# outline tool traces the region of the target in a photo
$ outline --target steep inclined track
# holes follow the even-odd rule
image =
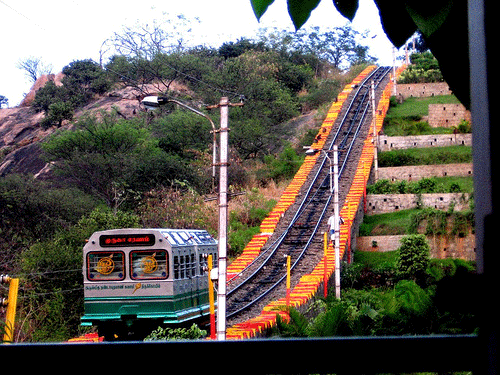
[[[329,162],[321,150],[332,150],[334,145],[339,146],[339,203],[342,207],[357,168],[363,146],[372,122],[372,109],[369,91],[371,82],[375,84],[377,103],[388,81],[390,68],[380,67],[365,73],[366,77],[354,88],[346,99],[329,133],[320,132],[316,143],[311,147],[318,151],[314,160],[314,164],[295,200],[281,217],[274,233],[263,238],[268,239],[259,254],[237,275],[231,279],[228,285],[227,316],[229,324],[240,323],[257,315],[270,301],[284,297],[285,292],[286,264],[286,256],[291,256],[292,285],[296,285],[302,276],[311,272],[323,256],[323,232],[327,230],[327,219],[333,212],[333,196],[330,191]]]

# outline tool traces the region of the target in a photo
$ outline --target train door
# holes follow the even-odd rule
[[[196,265],[194,249],[191,247],[180,247],[174,256],[174,278],[176,281],[176,286],[178,297],[183,308],[187,308],[198,305],[198,300],[194,297],[197,293],[196,284]]]

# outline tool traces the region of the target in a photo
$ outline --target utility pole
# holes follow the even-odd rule
[[[373,132],[374,154],[374,167],[375,181],[379,180],[378,179],[378,135],[376,129],[376,117],[375,96],[374,81],[372,81],[371,84],[371,98],[372,112]]]
[[[243,106],[243,102],[232,104],[227,97],[222,97],[219,104],[215,106],[209,106],[208,109],[219,107],[221,116],[219,133],[220,133],[220,154],[219,203],[218,245],[218,280],[217,303],[217,340],[222,341],[226,340],[226,309],[227,255],[227,239],[228,195],[227,190],[228,144],[228,133],[230,129],[228,127],[228,110],[229,106]]]
[[[335,241],[334,245],[335,249],[335,294],[337,299],[340,299],[340,256],[339,252],[340,250],[340,223],[339,200],[339,184],[338,161],[338,146],[334,144],[333,148],[334,178],[334,209]]]
[[[393,46],[393,75],[392,73],[393,86],[392,91],[393,89],[392,96],[397,96],[396,77],[396,47]]]
[[[207,106],[206,109],[220,108],[220,129],[216,130],[215,126],[209,117],[203,113],[190,107],[185,104],[174,99],[170,99],[166,97],[150,96],[144,98],[141,102],[148,108],[154,109],[169,102],[173,102],[182,106],[208,119],[212,126],[214,136],[213,165],[215,166],[216,152],[216,132],[220,133],[220,161],[218,164],[220,168],[219,187],[219,212],[218,235],[218,281],[217,304],[217,339],[223,341],[226,337],[226,302],[227,260],[227,237],[228,195],[227,188],[228,184],[227,177],[228,157],[228,133],[230,129],[228,127],[228,107],[244,106],[244,96],[240,95],[240,103],[230,103],[228,97],[221,97],[219,104]],[[212,172],[215,174],[215,167]]]
[[[227,277],[226,273],[227,243],[227,215],[228,211],[227,194],[228,138],[228,108],[229,102],[227,97],[222,97],[220,103],[220,146],[220,169],[219,192],[219,214],[218,237],[218,281],[217,304],[217,339],[220,341],[226,339],[226,281]]]

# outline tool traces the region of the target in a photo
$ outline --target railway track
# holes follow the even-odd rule
[[[286,274],[285,270],[286,256],[291,256],[292,284],[297,282],[301,275],[308,272],[317,264],[322,254],[322,233],[327,230],[327,219],[333,212],[333,196],[330,191],[329,163],[323,152],[310,174],[310,183],[301,190],[300,197],[280,221],[279,227],[258,256],[237,278],[232,280],[228,285],[226,318],[229,324],[234,324],[257,315],[265,304],[284,295]],[[339,201],[341,206],[352,180],[359,156],[361,146],[369,130],[372,115],[369,91],[371,82],[375,85],[377,102],[382,90],[378,87],[388,79],[389,67],[381,67],[376,69],[359,85],[352,92],[325,143],[323,150],[327,151],[332,150],[335,144],[339,149]]]

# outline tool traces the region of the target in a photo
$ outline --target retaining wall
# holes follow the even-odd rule
[[[414,148],[437,147],[459,145],[472,146],[472,134],[468,133],[469,134],[450,134],[428,135],[402,136],[397,136],[389,137],[385,135],[379,135],[378,146],[379,151],[386,151],[402,149]]]
[[[471,114],[462,104],[456,103],[458,104],[429,104],[428,109],[428,117],[427,121],[431,127],[457,127],[464,118],[467,121],[471,122]]]
[[[431,258],[440,259],[444,259],[448,258],[469,260],[474,261],[476,257],[475,244],[475,235],[470,233],[464,237],[440,235],[430,235],[426,236],[430,247],[430,254]],[[390,236],[365,236],[357,238],[357,250],[362,251],[371,251],[384,252],[397,250],[400,246],[400,240],[404,235],[392,235]],[[375,240],[376,246],[374,247],[374,242]]]
[[[405,99],[409,97],[426,97],[438,95],[451,95],[452,92],[446,82],[438,82],[436,83],[425,83],[403,84],[397,84],[396,89],[397,97]]]
[[[399,210],[416,208],[419,206],[432,207],[441,210],[448,210],[451,204],[456,212],[469,209],[469,194],[465,193],[427,193],[425,194],[371,194],[367,195],[366,209],[367,207],[366,215],[393,212]]]
[[[387,179],[391,181],[403,180],[412,181],[432,177],[457,176],[472,176],[473,172],[472,163],[454,163],[452,164],[426,165],[395,167],[384,167],[378,169],[378,179]]]

